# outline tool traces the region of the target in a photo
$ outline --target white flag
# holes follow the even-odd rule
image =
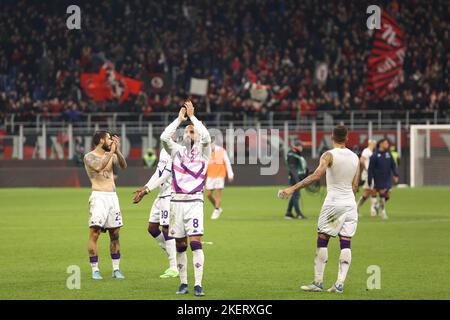
[[[192,94],[201,96],[205,96],[207,94],[208,86],[208,79],[205,79],[191,78],[190,87],[190,94]]]

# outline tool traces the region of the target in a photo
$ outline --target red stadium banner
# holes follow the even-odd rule
[[[100,70],[99,73],[82,73],[80,76],[80,82],[82,87],[88,96],[97,101],[117,99],[121,103],[127,99],[131,93],[137,95],[140,91],[142,87],[142,82],[134,79],[123,76],[115,71],[113,67],[109,64],[105,63]]]
[[[396,88],[403,80],[403,65],[405,53],[404,34],[397,23],[388,13],[384,11],[381,18],[381,28],[375,30],[372,42],[372,47],[368,62],[367,84],[368,98],[372,100],[383,98],[389,92]]]

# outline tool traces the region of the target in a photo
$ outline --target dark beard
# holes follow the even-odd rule
[[[110,146],[106,144],[105,143],[102,147],[103,150],[107,152],[111,151],[111,146]]]
[[[189,152],[192,149],[195,143],[196,142],[192,139],[185,139],[182,141],[182,145],[184,145],[188,150]]]

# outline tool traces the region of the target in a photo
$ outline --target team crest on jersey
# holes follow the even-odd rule
[[[182,153],[180,153],[182,162],[183,161],[191,161],[197,157],[200,153],[198,149],[199,148],[194,147],[192,148],[185,148]]]

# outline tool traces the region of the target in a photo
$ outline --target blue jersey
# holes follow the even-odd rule
[[[375,189],[390,189],[392,184],[391,183],[392,176],[390,175],[398,176],[397,166],[396,165],[393,157],[389,151],[381,151],[377,150],[370,158],[368,173],[368,182],[370,186],[373,180]]]

